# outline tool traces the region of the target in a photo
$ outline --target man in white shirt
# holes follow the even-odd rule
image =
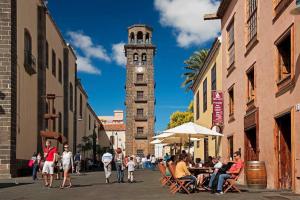
[[[107,151],[104,155],[103,153],[102,160],[104,167],[105,174],[106,180],[107,185],[109,183],[109,179],[111,175],[111,163],[113,158],[112,154]]]

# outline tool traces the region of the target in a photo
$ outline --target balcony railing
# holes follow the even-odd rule
[[[146,97],[136,97],[135,100],[136,103],[147,103],[147,101],[148,101]]]
[[[29,51],[25,50],[24,53],[24,65],[26,69],[26,70],[28,73],[33,74],[37,72],[36,59],[31,53],[31,51]]]
[[[136,115],[135,117],[135,121],[147,121],[148,120],[148,116],[144,115]]]
[[[143,134],[137,134],[135,135],[135,139],[140,140],[147,140],[148,137],[147,136],[144,132]]]

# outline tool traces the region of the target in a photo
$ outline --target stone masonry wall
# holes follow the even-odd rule
[[[10,178],[15,176],[16,168],[16,107],[16,72],[17,66],[16,45],[17,41],[16,36],[16,0],[0,0],[0,178]]]

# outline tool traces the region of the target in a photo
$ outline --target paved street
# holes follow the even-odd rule
[[[159,171],[136,171],[136,177],[137,183],[129,184],[128,183],[124,184],[112,183],[108,185],[104,183],[104,176],[103,172],[93,172],[79,177],[75,176],[73,180],[74,187],[70,189],[64,189],[62,190],[58,188],[59,182],[55,181],[54,188],[50,189],[42,187],[42,182],[38,181],[33,184],[29,177],[16,179],[20,184],[15,186],[14,181],[0,181],[0,200],[44,200],[48,199],[55,200],[61,199],[68,200],[87,199],[91,200],[108,199],[119,199],[130,200],[134,199],[138,200],[169,199],[176,199],[180,200],[189,199],[227,199],[260,200],[258,199],[266,200],[270,199],[275,200],[286,200],[290,199],[293,200],[300,199],[300,196],[293,195],[292,193],[266,192],[244,192],[241,194],[237,194],[233,193],[220,196],[213,195],[209,193],[204,192],[192,194],[188,196],[184,194],[179,194],[173,195],[168,192],[167,188],[162,188],[159,183]],[[112,180],[115,180],[115,173],[113,172]]]

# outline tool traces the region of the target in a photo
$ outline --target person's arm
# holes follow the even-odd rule
[[[72,152],[70,157],[71,161],[72,171],[74,171],[74,166],[73,155]]]
[[[187,167],[185,163],[183,163],[183,167],[182,165],[184,171],[186,175],[191,175],[191,174]]]

